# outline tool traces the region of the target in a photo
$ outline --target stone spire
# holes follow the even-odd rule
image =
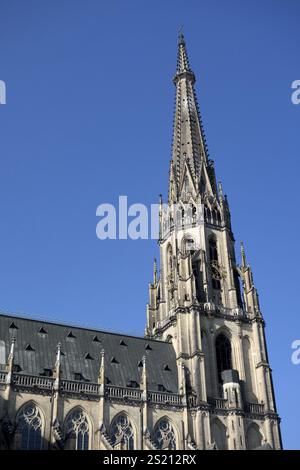
[[[244,244],[242,241],[240,245],[241,247],[241,252],[242,264],[242,268],[245,269],[247,268],[247,264],[245,251]]]
[[[172,156],[170,172],[170,176],[169,199],[178,200],[186,173],[192,178],[194,186],[198,189],[200,185],[201,171],[201,165],[207,165],[207,149],[195,92],[194,88],[195,76],[190,66],[185,41],[183,34],[180,31],[178,43],[177,69],[173,81],[176,87],[175,111],[174,114],[173,133]]]
[[[153,273],[153,284],[156,285],[157,283],[157,262],[156,258],[154,258]]]

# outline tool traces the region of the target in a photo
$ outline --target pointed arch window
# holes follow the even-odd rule
[[[168,253],[168,268],[169,274],[172,274],[173,270],[173,253],[171,245],[169,245],[167,255]]]
[[[181,226],[184,227],[185,223],[185,211],[183,207],[181,210]]]
[[[158,421],[155,427],[153,435],[153,439],[158,449],[172,450],[176,450],[176,439],[174,430],[172,424],[168,418],[163,418]]]
[[[229,339],[222,333],[217,336],[216,341],[216,352],[217,364],[218,376],[218,380],[221,385],[222,382],[222,377],[221,375],[224,370],[232,369],[232,352],[231,343]]]
[[[202,175],[200,182],[199,189],[201,194],[205,193],[206,186],[205,181]]]
[[[215,237],[213,235],[209,240],[209,249],[210,261],[218,261],[218,255],[217,242]]]
[[[211,223],[211,219],[212,215],[211,216],[211,211],[205,204],[204,211],[205,220],[207,223]]]
[[[66,448],[68,450],[89,450],[90,427],[86,414],[81,408],[77,408],[71,412],[67,418],[65,426]]]
[[[192,208],[192,222],[194,225],[197,221],[197,210],[196,206],[193,205]]]
[[[17,420],[17,426],[16,433],[15,437],[16,449],[25,450],[40,450],[42,446],[42,418],[41,413],[37,406],[33,403],[29,403],[23,407],[18,415]]]
[[[110,437],[112,444],[114,448],[118,448],[122,450],[134,450],[134,434],[132,425],[126,414],[122,413],[116,417],[112,423]]]

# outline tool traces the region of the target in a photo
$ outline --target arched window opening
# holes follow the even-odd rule
[[[213,277],[212,280],[212,286],[214,290],[221,290],[221,284],[220,279],[219,279],[215,277]]]
[[[197,209],[193,204],[192,211],[192,223],[195,224],[197,220]]]
[[[221,274],[219,269],[218,260],[218,254],[217,243],[216,239],[213,235],[209,240],[209,253],[211,270],[212,278],[212,289],[220,291],[221,289]]]
[[[153,439],[158,449],[167,450],[176,450],[176,439],[174,430],[170,421],[168,418],[162,418],[155,426]]]
[[[211,223],[211,212],[209,208],[207,208],[206,217],[208,223]]]
[[[202,350],[204,354],[205,373],[205,377],[207,394],[209,397],[213,396],[213,392],[211,375],[212,373],[209,361],[210,359],[210,352],[208,336],[206,332],[202,329],[201,332]]]
[[[67,419],[65,427],[66,445],[66,449],[71,450],[89,450],[89,438],[90,432],[88,420],[86,415],[82,409],[78,408],[71,412]]]
[[[173,272],[173,255],[172,248],[170,245],[168,248],[168,253],[167,251],[168,257],[168,268],[169,274],[172,274]]]
[[[16,433],[15,437],[16,449],[23,450],[40,450],[42,446],[42,419],[41,414],[37,406],[33,403],[29,403],[23,407],[17,419],[17,426]]]
[[[185,224],[185,211],[182,207],[181,212],[181,224],[183,228]]]
[[[134,450],[134,435],[133,428],[129,419],[125,414],[119,414],[115,419],[112,424],[111,429],[111,435],[110,437],[113,447],[122,450]]]
[[[201,194],[205,193],[206,186],[205,181],[202,175],[199,186],[199,190]]]
[[[186,211],[186,225],[188,225],[192,224],[192,205],[190,204],[188,204]]]
[[[246,434],[246,442],[247,450],[254,450],[260,447],[262,444],[263,437],[260,431],[260,430],[259,426],[255,423],[254,423],[249,426],[249,427]]]
[[[256,376],[255,378],[256,370],[254,364],[251,344],[249,339],[247,336],[242,339],[244,360],[245,376],[245,382],[246,396],[248,401],[257,403],[258,401],[256,394]]]
[[[217,336],[216,341],[216,354],[217,362],[218,378],[219,384],[222,384],[222,377],[221,375],[224,370],[232,369],[232,353],[230,340],[222,333]]]
[[[203,274],[201,270],[201,264],[200,260],[196,259],[197,260],[192,260],[192,269],[195,281],[196,295],[198,301],[201,302],[205,302],[205,294],[203,286]]]
[[[213,210],[212,213],[213,219],[213,223],[217,225],[217,210]]]
[[[227,450],[228,446],[226,432],[226,427],[219,419],[215,419],[211,425],[211,434],[212,442],[214,443],[217,450]]]
[[[210,238],[209,243],[209,249],[210,261],[218,261],[218,257],[217,242],[214,236]]]
[[[234,280],[236,292],[238,305],[242,308],[243,308],[243,303],[241,293],[242,290],[241,285],[241,279],[239,274],[236,268],[234,270]]]

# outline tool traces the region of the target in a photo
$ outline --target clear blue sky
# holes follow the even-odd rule
[[[215,160],[218,178],[222,180],[231,205],[234,231],[237,241],[244,240],[267,324],[267,336],[285,448],[300,448],[299,416],[300,367],[291,364],[291,342],[300,338],[299,300],[299,137],[300,107],[291,103],[291,82],[300,78],[299,57],[300,31],[300,2],[296,0],[241,1],[237,0],[138,1],[134,0],[0,0],[0,78],[7,83],[7,104],[0,107],[0,267],[0,308],[108,329],[143,334],[148,296],[147,284],[151,277],[153,257],[158,253],[156,241],[101,241],[96,238],[96,207],[103,202],[116,202],[120,194],[128,195],[129,202],[156,203],[160,191],[166,196],[171,143],[174,88],[171,80],[175,70],[178,26],[183,24],[191,63],[197,77],[196,86],[211,158]]]

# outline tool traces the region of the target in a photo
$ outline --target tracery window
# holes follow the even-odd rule
[[[66,449],[71,450],[88,450],[89,446],[90,426],[86,415],[82,409],[78,408],[71,412],[67,419],[65,427]]]
[[[125,414],[119,414],[115,419],[112,424],[111,429],[111,435],[110,437],[113,447],[117,447],[123,450],[134,450],[134,435],[133,428],[129,419]]]
[[[209,251],[210,265],[212,277],[212,285],[213,289],[217,290],[221,290],[221,276],[219,268],[217,242],[215,237],[211,236],[209,240]]]
[[[154,441],[158,449],[176,450],[176,440],[175,433],[170,420],[166,418],[162,418],[156,425],[154,431]]]
[[[37,406],[33,403],[29,403],[22,408],[20,413],[17,418],[17,426],[15,439],[16,447],[17,449],[26,450],[37,450],[41,449],[42,443],[42,419],[41,414]]]

